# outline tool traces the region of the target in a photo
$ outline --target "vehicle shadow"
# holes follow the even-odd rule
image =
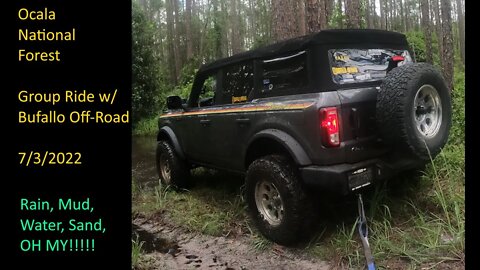
[[[192,183],[191,189],[206,188],[221,191],[225,193],[230,194],[243,195],[240,193],[243,189],[244,181],[244,175],[223,171],[222,171],[200,167],[192,170],[191,185]]]

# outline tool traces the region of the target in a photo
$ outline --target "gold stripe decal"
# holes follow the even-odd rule
[[[211,114],[233,113],[240,112],[268,111],[287,110],[302,110],[312,106],[315,102],[309,102],[307,103],[285,104],[273,103],[265,103],[264,105],[250,106],[243,107],[239,108],[238,107],[234,108],[212,109],[207,109],[196,111],[185,112],[175,113],[168,113],[160,116],[160,118],[164,118],[180,116],[202,115]]]

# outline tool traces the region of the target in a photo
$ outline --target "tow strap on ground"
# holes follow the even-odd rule
[[[370,246],[368,240],[368,228],[366,219],[365,214],[362,197],[361,194],[358,194],[358,208],[359,216],[358,227],[360,238],[362,242],[364,253],[366,259],[367,269],[370,270],[375,270],[375,266],[373,257],[372,255]]]

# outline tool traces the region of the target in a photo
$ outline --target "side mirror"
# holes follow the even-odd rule
[[[167,108],[171,110],[183,109],[182,108],[182,99],[178,96],[171,96],[167,97]]]

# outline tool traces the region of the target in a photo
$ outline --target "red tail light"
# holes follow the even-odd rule
[[[322,108],[320,111],[321,127],[322,133],[322,137],[324,145],[328,147],[336,147],[340,145],[339,126],[338,115],[336,107],[329,107],[327,108]]]
[[[396,55],[392,57],[392,61],[396,62],[400,62],[405,60],[406,59],[402,56]]]

